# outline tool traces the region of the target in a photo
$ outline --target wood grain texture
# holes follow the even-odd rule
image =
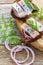
[[[0,0],[0,4],[7,3],[13,3],[15,1],[13,0]]]
[[[33,3],[37,5],[39,8],[43,8],[43,0],[33,0]]]
[[[5,48],[4,46],[0,46],[0,65],[17,65],[11,60],[11,58],[10,58],[10,53]],[[35,61],[33,65],[43,65],[43,52],[40,51],[31,46],[30,46],[34,50],[36,57]],[[0,5],[0,18],[3,13],[5,17],[7,19],[9,16],[12,16],[10,15],[11,7],[6,5],[6,7],[2,5]],[[4,1],[5,2],[7,3],[8,0],[7,1],[4,1],[4,0],[3,1],[2,0],[0,0],[0,3],[1,1],[3,2]],[[25,54],[25,53],[22,53],[22,54]],[[23,58],[23,57],[20,57],[20,58]],[[10,0],[11,1],[11,0]],[[13,0],[12,1],[13,1]],[[1,22],[1,21],[0,22]],[[20,55],[21,56],[21,55]]]

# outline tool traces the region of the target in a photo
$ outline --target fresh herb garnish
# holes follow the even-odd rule
[[[30,19],[31,20],[27,19],[27,23],[34,29],[38,31],[38,27],[37,22],[35,22],[34,21]],[[34,22],[35,24],[34,26]]]
[[[21,44],[21,41],[15,36],[17,32],[15,29],[14,22],[13,24],[13,20],[10,16],[8,19],[8,22],[6,22],[6,20],[4,16],[3,14],[1,18],[2,22],[0,25],[0,44],[3,44],[5,42],[6,38],[9,38],[9,42],[11,45],[13,41],[13,44]]]
[[[17,44],[21,44],[21,40],[16,36],[11,36],[7,39],[9,39],[9,44],[11,44],[11,43],[16,45]]]
[[[39,9],[39,11],[32,14],[33,19],[34,18],[37,18],[37,20],[43,20],[43,8],[41,9]]]
[[[37,10],[38,12],[39,8],[35,5],[33,5],[33,10]]]
[[[38,12],[39,8],[35,5],[33,4],[28,0],[24,0],[24,1],[28,8],[32,11],[33,10],[37,10]]]
[[[31,11],[33,8],[32,6],[34,5],[30,4],[32,3],[27,0],[24,0],[25,3]]]
[[[38,12],[36,12],[32,14],[33,19],[34,18],[38,16]]]

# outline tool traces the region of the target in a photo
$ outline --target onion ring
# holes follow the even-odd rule
[[[17,51],[16,50],[14,51],[14,49],[18,48],[16,49],[20,48],[18,49],[22,48],[23,50],[22,46],[17,46],[13,48],[13,52],[11,50],[11,58],[15,58],[16,53]],[[20,61],[16,60],[18,63],[23,63],[27,61],[29,57],[29,53],[27,49],[25,48],[26,53],[27,51],[27,56],[25,60],[24,61]],[[15,52],[14,53],[14,57],[12,53]]]
[[[11,51],[11,49],[8,44],[9,44],[8,40],[7,38],[4,44],[7,50]]]
[[[31,62],[25,65],[29,65],[33,64],[33,63],[35,59],[35,55],[32,49],[26,46],[21,46],[20,47],[24,49],[28,49],[32,54],[33,58]],[[10,54],[13,61],[16,62],[17,65],[21,65],[22,64],[18,64],[22,62],[20,60],[19,63],[18,62],[13,55],[14,49],[18,47],[20,46],[18,46],[14,47],[13,47]],[[16,55],[16,50],[15,53]],[[24,62],[24,61],[23,60],[23,62]]]
[[[7,38],[4,44],[7,50],[11,51],[11,47],[10,49],[8,38]],[[19,52],[23,49],[20,49],[16,52]],[[17,36],[19,39],[21,38]],[[23,42],[22,45],[24,44]]]
[[[27,33],[23,30],[22,29],[22,33],[26,39],[30,40],[28,41],[32,40],[32,37],[26,34]]]

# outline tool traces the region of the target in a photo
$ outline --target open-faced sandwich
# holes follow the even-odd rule
[[[28,24],[34,29],[39,32],[40,32],[41,35],[43,35],[43,25],[34,19],[35,18],[29,18],[31,19],[27,19],[27,24]]]
[[[12,12],[14,19],[15,17],[18,18],[25,18],[26,16],[26,18],[33,13],[33,12],[38,11],[38,7],[31,2],[27,0],[18,0],[20,1],[15,1],[12,6],[12,11],[14,12]]]
[[[39,32],[31,27],[31,26],[26,23],[24,23],[20,20],[17,20],[16,23],[19,29],[19,30],[26,39],[28,39],[29,42],[31,42],[35,41],[41,37],[43,35],[39,34],[41,33]]]

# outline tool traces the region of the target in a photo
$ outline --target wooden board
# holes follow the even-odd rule
[[[0,65],[4,65],[2,64],[7,65],[16,65],[14,62],[13,63],[10,57],[10,53],[6,50],[4,46],[0,46]],[[43,52],[40,51],[31,46],[30,47],[34,50],[36,57],[35,61],[33,65],[43,65]],[[0,16],[1,18],[2,12],[3,12],[5,16],[5,17],[7,20],[10,15],[11,17],[10,12],[11,8],[10,5],[7,5],[6,7],[2,5],[0,5],[0,13],[1,11]],[[22,57],[20,55],[20,58],[22,58],[24,57],[25,52],[23,52],[22,55]],[[7,7],[7,11],[6,9]],[[6,12],[5,13],[5,11],[6,11]]]

